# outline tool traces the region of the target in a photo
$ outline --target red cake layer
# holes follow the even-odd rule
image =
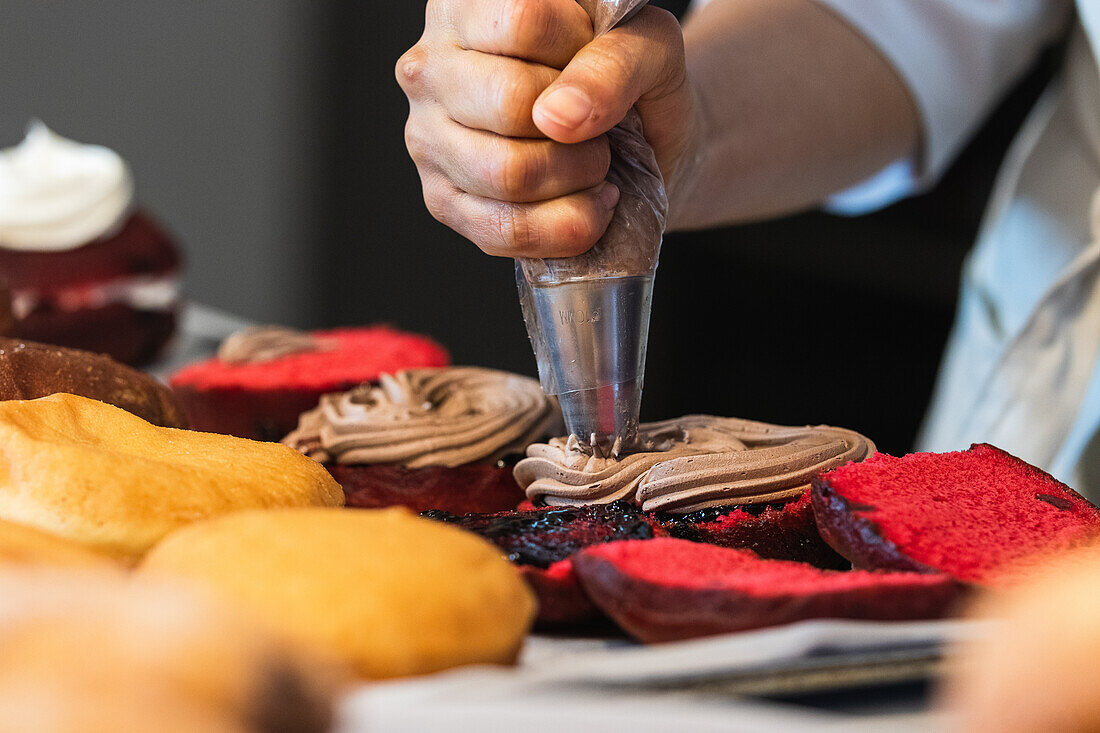
[[[185,385],[171,385],[185,411],[192,429],[197,431],[218,433],[256,440],[277,442],[297,427],[299,417],[304,412],[317,406],[321,396],[330,390],[315,389],[311,390],[293,389],[256,392],[238,388],[204,390]]]
[[[86,294],[134,279],[170,277],[179,270],[181,263],[178,250],[166,233],[145,214],[136,211],[114,235],[67,251],[53,252],[18,251],[0,248],[0,274],[17,304],[13,334],[24,339],[106,354],[126,364],[141,366],[154,361],[175,331],[176,315],[173,310],[141,310],[124,301],[104,301],[102,295],[91,297]],[[84,307],[73,306],[83,298],[89,301]]]
[[[803,563],[763,559],[750,551],[719,547],[670,538],[659,538],[647,541],[625,541],[590,547],[573,556],[574,569],[589,600],[629,634],[646,643],[670,641],[752,629],[814,618],[840,618],[878,620],[905,620],[939,618],[951,610],[961,587],[947,575],[909,573],[843,572],[818,569]]]
[[[828,569],[847,569],[851,567],[850,562],[838,554],[823,540],[817,528],[809,489],[800,498],[783,505],[728,507],[704,510],[680,517],[662,517],[662,524],[672,537],[721,546],[752,550],[763,558],[797,561]]]
[[[443,347],[427,337],[400,331],[386,326],[359,327],[312,332],[319,340],[334,342],[335,349],[293,354],[268,362],[244,364],[229,364],[215,358],[186,367],[171,378],[172,387],[188,387],[195,391],[239,390],[276,395],[289,390],[342,391],[366,381],[375,381],[383,374],[413,368],[447,366],[450,357]]]
[[[1038,556],[1068,549],[1100,535],[1100,509],[1046,473],[993,446],[978,443],[966,451],[939,454],[917,453],[900,458],[879,454],[859,464],[848,464],[813,480],[813,506],[823,538],[859,568],[944,572],[969,583],[1000,585]]]
[[[0,248],[0,270],[13,292],[30,289],[46,294],[72,286],[111,280],[133,275],[162,275],[176,271],[180,266],[179,252],[164,230],[146,214],[136,211],[113,236],[62,252],[42,252],[20,251]]]
[[[522,499],[523,493],[512,476],[512,468],[481,465],[468,465],[451,468],[443,467],[408,468],[403,466],[377,465],[351,465],[329,464],[327,468],[344,490],[347,506],[359,508],[382,508],[392,506],[403,506],[417,512],[437,510],[454,514],[486,513],[499,512],[509,509]]]

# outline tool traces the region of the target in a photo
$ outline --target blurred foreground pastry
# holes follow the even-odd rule
[[[28,526],[0,520],[0,568],[29,567],[69,568],[75,570],[122,571],[122,565],[105,555],[93,551],[80,544],[56,535]]]
[[[138,572],[141,576],[176,577],[197,583],[235,602],[274,628],[351,662],[362,677],[381,678],[429,673],[463,664],[514,662],[535,614],[534,598],[512,566],[496,548],[471,533],[416,517],[403,509],[348,511],[317,509],[298,509],[266,512],[243,512],[191,525],[170,535],[147,555]]]
[[[167,427],[186,427],[186,419],[172,392],[152,378],[105,355],[15,339],[0,338],[0,401],[33,399],[59,393],[71,393],[115,405],[156,425]]]
[[[299,506],[341,506],[344,493],[323,467],[283,445],[253,442],[226,436],[157,427],[119,408],[79,396],[60,394],[35,400],[0,402],[0,518],[34,526],[120,558],[136,558],[171,530],[189,522],[242,509]]]
[[[338,670],[314,660],[261,631],[250,621],[210,598],[163,584],[137,584],[116,575],[0,572],[0,726],[0,733],[115,733],[135,731],[170,733],[319,733],[331,729],[333,704],[342,678]]]
[[[977,642],[959,649],[952,672],[944,686],[949,709],[957,716],[955,730],[971,732],[1028,733],[1035,731],[1100,731],[1100,680],[1095,673],[1100,650],[1100,547],[1095,546],[1075,551],[1045,566],[1027,583],[985,598],[970,614],[991,624]]]
[[[55,134],[38,121],[29,126],[26,138],[19,146],[0,151],[0,274],[11,291],[16,336],[107,354],[125,363],[139,365],[153,361],[175,331],[179,294],[180,257],[175,244],[157,224],[134,206],[134,188],[131,170],[118,154],[104,147],[79,144]]]

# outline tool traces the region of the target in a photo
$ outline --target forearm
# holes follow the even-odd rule
[[[757,219],[801,210],[821,203],[827,196],[870,175],[895,159],[916,153],[920,137],[919,114],[907,88],[888,61],[852,27],[813,0],[714,0],[689,17],[684,27],[688,76],[697,100],[693,146],[668,182],[672,201],[671,228],[686,229]]]

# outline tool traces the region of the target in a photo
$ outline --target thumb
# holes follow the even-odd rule
[[[649,137],[650,129],[647,118],[653,117],[673,119],[670,108],[684,103],[681,95],[686,95],[683,37],[678,22],[666,11],[647,6],[627,23],[594,40],[579,51],[557,78],[537,99],[532,112],[534,124],[548,137],[561,143],[576,143],[596,137],[608,131],[622,120],[631,107],[637,104]]]

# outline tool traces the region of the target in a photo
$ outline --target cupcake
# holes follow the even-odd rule
[[[132,176],[126,163],[114,152],[103,147],[79,144],[54,134],[40,122],[32,122],[21,145],[0,151],[0,278],[10,290],[15,336],[102,353],[134,366],[154,360],[174,332],[179,294],[180,255],[171,239],[154,221],[134,206]]]
[[[224,341],[215,357],[186,367],[170,378],[170,384],[182,403],[193,429],[259,440],[278,441],[296,428],[300,414],[316,406],[323,394],[348,390],[364,382],[375,383],[381,374],[409,368],[446,366],[450,357],[444,348],[429,338],[383,326],[377,326],[306,332],[275,326],[261,326],[241,330]]]
[[[512,478],[512,457],[521,455],[526,446],[560,426],[560,411],[543,393],[537,380],[511,373],[475,367],[456,367],[437,369],[418,369],[383,375],[378,385],[363,385],[348,392],[325,395],[316,408],[302,415],[298,427],[283,442],[324,463],[345,491],[348,506],[367,508],[401,505],[417,511],[438,510],[459,514],[498,511],[514,508],[525,497]]]

